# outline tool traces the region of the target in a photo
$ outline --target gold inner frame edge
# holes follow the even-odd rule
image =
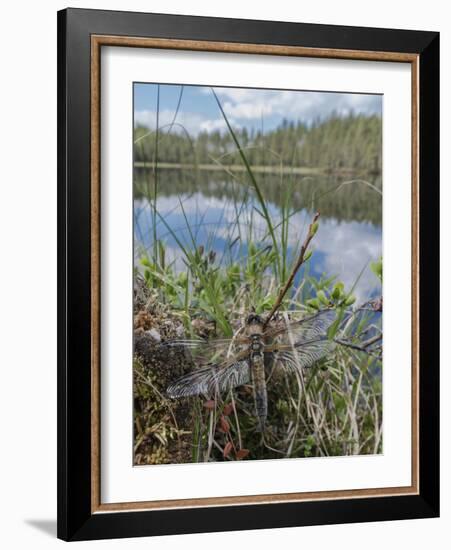
[[[158,510],[176,508],[193,508],[219,506],[264,504],[288,502],[304,502],[316,500],[331,500],[354,498],[383,497],[419,494],[419,251],[419,56],[415,54],[395,52],[385,52],[256,44],[102,35],[91,35],[91,166],[90,170],[91,178],[91,513],[100,513],[139,510]],[[128,47],[234,53],[339,59],[347,59],[410,63],[412,76],[411,95],[412,103],[411,107],[412,193],[412,248],[411,252],[412,262],[411,270],[412,280],[412,386],[411,390],[412,404],[412,480],[410,486],[348,490],[216,497],[135,502],[101,503],[100,492],[100,194],[101,188],[100,161],[101,156],[100,129],[100,83],[101,79],[100,52],[102,46]]]

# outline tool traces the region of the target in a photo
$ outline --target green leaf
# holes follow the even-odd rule
[[[328,329],[327,334],[327,335],[329,339],[333,339],[335,336],[337,332],[339,327],[339,322],[337,318],[330,326]]]
[[[379,261],[373,262],[370,263],[370,267],[373,273],[382,281],[383,272],[383,268],[382,257]]]
[[[311,257],[313,253],[313,252],[314,251],[310,250],[306,252],[304,256],[304,262],[308,261]]]
[[[163,271],[165,268],[165,248],[163,242],[160,240],[157,241],[158,245],[159,255],[159,260],[161,268]]]
[[[315,309],[319,309],[320,305],[319,301],[316,297],[315,299],[311,299],[307,300],[307,305]]]
[[[178,276],[177,281],[178,284],[185,288],[185,287],[187,284],[188,280],[188,276],[186,272],[182,271]]]
[[[344,289],[344,284],[341,282],[339,282],[334,285],[333,290],[331,295],[334,300],[338,300],[340,297]]]
[[[333,339],[334,339],[337,333],[344,315],[344,311],[341,307],[338,311],[338,312],[336,320],[332,323],[328,329],[327,333],[327,337],[332,340]]]
[[[317,293],[317,297],[322,304],[325,305],[329,305],[329,301],[325,294],[326,293],[322,290],[319,290]]]

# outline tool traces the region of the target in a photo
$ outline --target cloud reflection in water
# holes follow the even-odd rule
[[[378,259],[382,253],[382,228],[367,222],[347,221],[339,221],[333,218],[321,218],[319,229],[312,243],[314,251],[311,262],[311,274],[319,277],[323,273],[336,276],[345,283],[346,289],[351,287],[364,267],[366,267],[354,291],[359,303],[380,292],[380,285],[369,268],[369,262]],[[205,196],[200,192],[191,195],[163,197],[158,199],[158,211],[183,245],[192,246],[189,233],[186,226],[186,219],[191,226],[197,246],[202,245],[206,248],[215,250],[219,259],[230,249],[230,244],[240,234],[245,235],[252,220],[254,238],[264,239],[267,232],[266,222],[253,210],[251,204],[237,216],[236,208],[231,200]],[[139,256],[143,249],[150,249],[152,242],[152,210],[146,200],[134,200],[135,256]],[[165,225],[158,218],[157,227],[157,237],[165,242],[168,262],[173,262],[176,270],[186,269],[177,241]],[[291,218],[288,238],[290,246],[298,246],[303,240],[312,217],[310,212],[303,210]],[[267,207],[274,221],[278,219],[278,208],[270,203]],[[235,245],[232,249],[236,255],[239,248]]]

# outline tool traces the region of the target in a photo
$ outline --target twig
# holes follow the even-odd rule
[[[239,446],[240,450],[243,447],[242,442],[240,426],[237,412],[236,407],[235,399],[234,398],[233,391],[230,391],[230,395],[232,403],[233,411],[236,423],[237,433]]]
[[[378,358],[380,357],[380,354],[374,353],[374,349],[367,349],[372,345],[382,339],[382,334],[379,334],[363,342],[359,345],[343,340],[339,339],[335,339],[334,341],[339,344],[346,347],[372,355]]]
[[[310,243],[316,232],[316,228],[314,228],[314,225],[317,221],[321,213],[317,212],[314,217],[309,227],[308,233],[304,242],[301,248],[299,256],[297,261],[292,271],[290,276],[284,286],[280,292],[272,309],[266,318],[264,322],[263,329],[265,329],[267,325],[274,315],[280,306],[284,297],[290,288],[294,280],[296,274],[304,261],[305,254]]]
[[[376,335],[362,342],[362,347],[364,348],[368,348],[368,347],[382,339],[382,334],[376,334]]]

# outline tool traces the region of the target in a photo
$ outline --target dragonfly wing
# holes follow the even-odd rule
[[[208,395],[225,392],[234,387],[242,385],[250,381],[250,368],[247,359],[229,363],[225,366],[220,364],[212,364],[204,366],[182,377],[169,386],[166,393],[172,398],[177,398],[203,394]]]
[[[161,344],[162,348],[184,350],[191,353],[197,358],[203,358],[207,360],[220,361],[226,357],[228,352],[235,344],[234,340],[230,339],[202,340],[204,339],[177,339],[173,340],[169,340]]]
[[[335,311],[330,309],[325,309],[297,321],[282,322],[282,325],[267,334],[272,337],[281,336],[286,338],[291,343],[297,344],[309,342],[313,340],[317,340],[321,337],[326,335],[328,329],[332,324],[336,317]]]
[[[297,370],[298,371],[304,368],[312,367],[316,362],[325,357],[334,350],[335,345],[333,341],[326,339],[320,339],[293,345],[292,350],[282,350],[276,353],[276,357],[279,364],[285,369],[289,371]]]
[[[183,347],[191,349],[208,349],[223,348],[228,346],[232,344],[232,339],[202,340],[204,339],[175,339],[173,340],[168,340],[162,343],[161,346],[170,348],[177,347]]]

